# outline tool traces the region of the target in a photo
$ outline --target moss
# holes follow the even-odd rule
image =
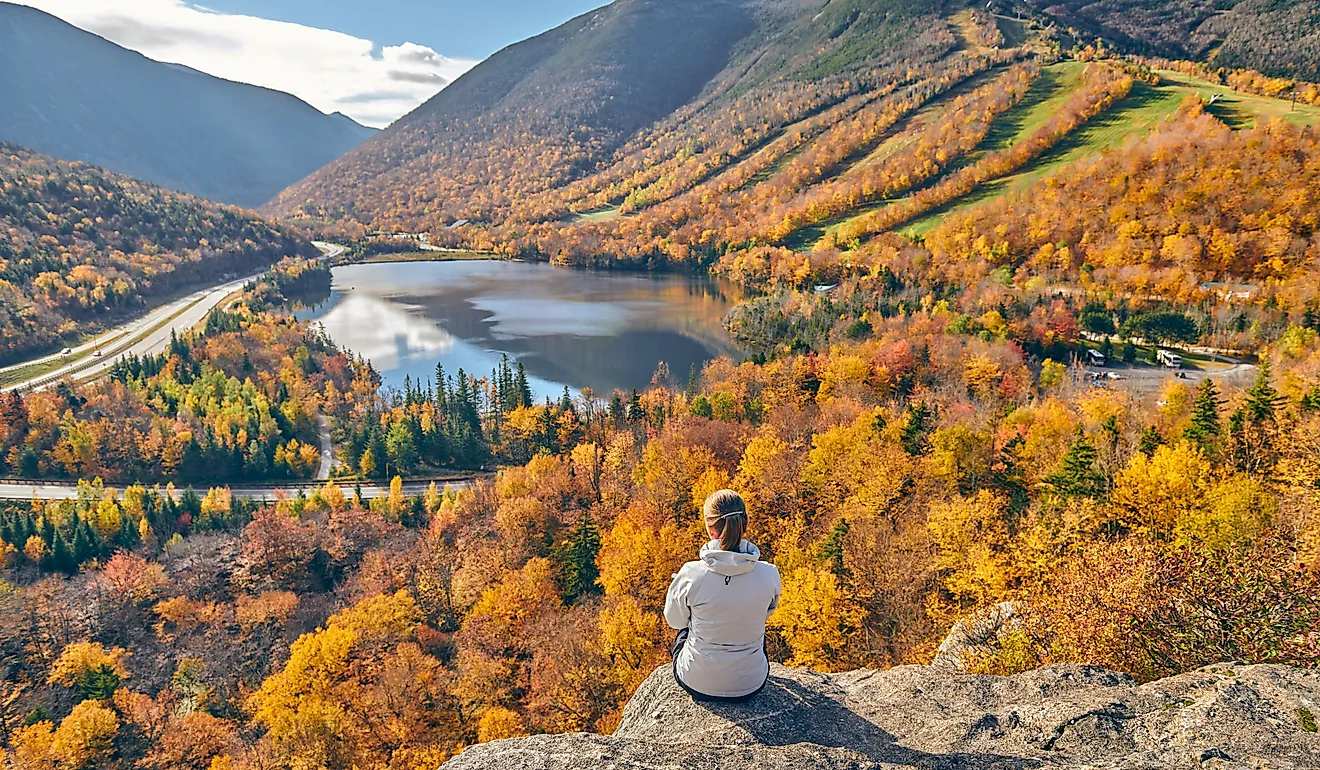
[[[1304,708],[1298,708],[1297,713],[1300,727],[1304,731],[1312,733],[1316,733],[1318,728],[1315,715],[1309,710]]]

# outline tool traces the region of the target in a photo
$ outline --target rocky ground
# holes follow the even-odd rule
[[[1082,666],[1053,666],[1011,677],[978,676],[918,666],[832,675],[774,666],[770,685],[748,705],[696,704],[676,686],[667,667],[656,670],[629,702],[619,729],[611,736],[580,734],[535,736],[476,745],[443,766],[445,770],[577,770],[715,768],[797,769],[801,768],[997,770],[1011,768],[1058,768],[1108,770],[1184,768],[1320,768],[1320,674],[1284,666],[1224,664],[1141,686],[1125,675]]]

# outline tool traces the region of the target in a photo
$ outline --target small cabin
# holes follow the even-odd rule
[[[1106,355],[1098,350],[1092,349],[1088,349],[1086,352],[1087,361],[1090,366],[1103,367],[1107,365],[1107,359]]]

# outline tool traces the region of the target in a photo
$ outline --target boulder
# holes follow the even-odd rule
[[[1320,768],[1320,740],[1314,726],[1320,711],[1320,674],[1287,666],[1222,664],[1141,686],[1128,676],[1088,666],[1052,666],[1010,677],[980,676],[919,666],[829,675],[774,665],[769,686],[749,704],[696,704],[676,685],[667,666],[654,671],[629,702],[614,735],[568,734],[509,739],[473,746],[444,765],[444,770],[561,770],[754,768],[762,770],[941,768],[951,770],[996,770],[1012,768],[1063,768],[1117,770],[1181,768]]]
[[[936,668],[949,671],[967,671],[969,659],[994,652],[1005,634],[1021,627],[1021,620],[1014,602],[1003,602],[956,623],[939,647],[931,665]]]

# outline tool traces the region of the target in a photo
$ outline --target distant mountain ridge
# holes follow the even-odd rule
[[[1309,22],[1318,0],[992,0],[691,0],[620,0],[499,52],[385,131],[280,194],[265,211],[332,231],[387,230],[449,234],[450,244],[554,257],[563,253],[543,237],[551,222],[592,224],[572,237],[594,244],[618,215],[627,217],[742,162],[755,163],[758,149],[779,137],[786,142],[818,112],[859,110],[850,99],[890,88],[940,89],[980,68],[976,57],[1053,59],[1085,48],[1173,57],[1294,76],[1312,74],[1320,64],[1320,39]],[[684,223],[680,212],[655,229],[648,225],[626,235],[642,252],[661,247],[666,231]],[[765,168],[717,197],[762,182],[797,155],[794,149]]]
[[[0,2],[0,138],[60,158],[83,161],[217,202],[254,208],[377,132],[341,115],[326,115],[290,94],[216,78],[181,65],[160,63],[77,28],[37,9]]]

